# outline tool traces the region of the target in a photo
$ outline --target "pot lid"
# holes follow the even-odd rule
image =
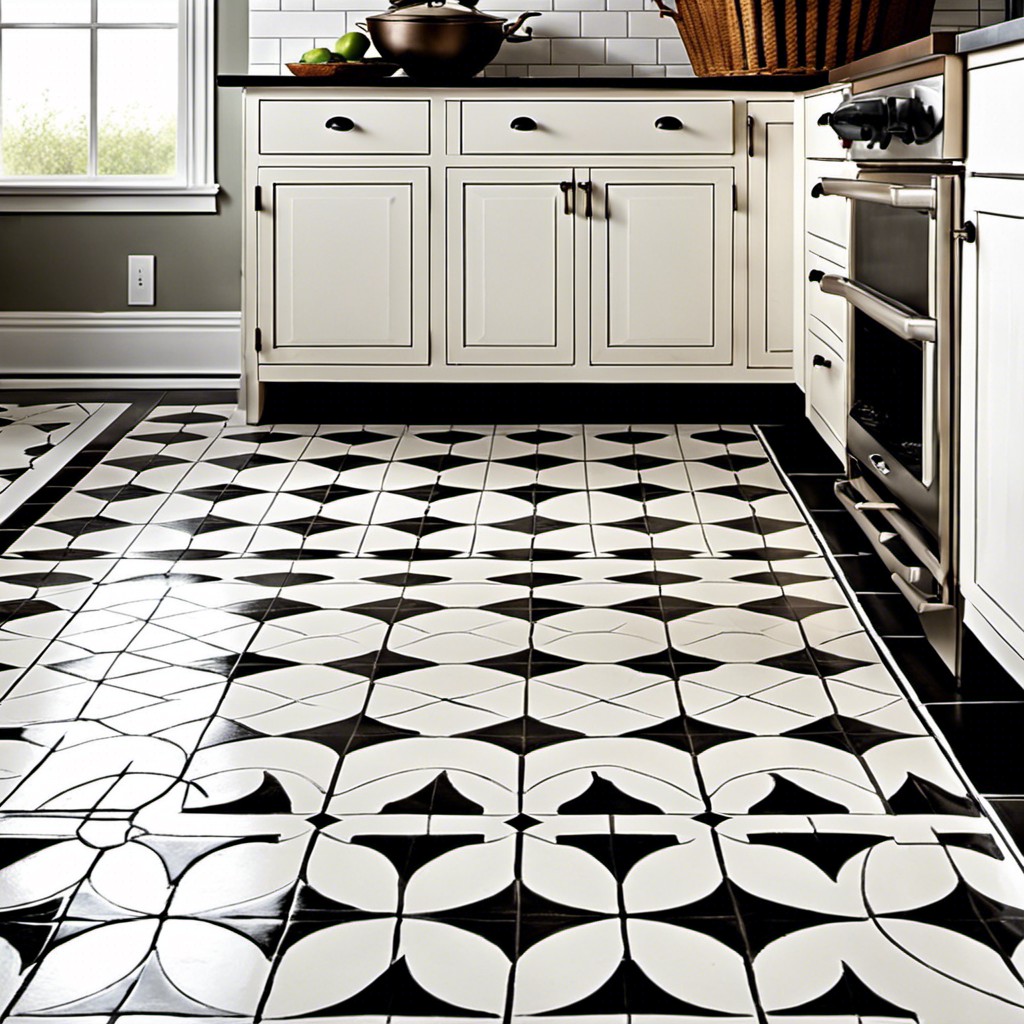
[[[462,0],[450,5],[442,0],[397,0],[386,13],[369,16],[368,20],[386,21],[421,22],[442,24],[465,23],[504,23],[505,19],[474,10],[477,0]]]

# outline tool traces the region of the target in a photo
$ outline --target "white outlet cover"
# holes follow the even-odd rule
[[[128,294],[128,306],[153,306],[155,302],[155,255],[130,255],[128,259],[129,269]]]

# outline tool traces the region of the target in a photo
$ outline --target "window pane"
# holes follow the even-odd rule
[[[8,22],[47,23],[77,23],[91,21],[90,0],[0,0],[0,21]]]
[[[178,32],[174,29],[100,29],[98,35],[98,174],[103,175],[173,176],[177,167],[178,55]]]
[[[98,11],[98,21],[103,22],[117,22],[138,24],[151,23],[179,23],[179,0],[99,0]]]
[[[81,175],[88,173],[89,74],[90,70],[89,29],[4,29],[1,42],[3,59],[0,68],[0,108],[3,112],[3,124],[0,130],[0,168],[3,174],[27,176]],[[60,65],[60,74],[40,76],[40,64]]]

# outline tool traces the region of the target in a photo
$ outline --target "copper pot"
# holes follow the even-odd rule
[[[513,23],[475,10],[476,0],[462,0],[448,7],[443,0],[396,0],[388,12],[366,17],[366,26],[373,43],[383,58],[397,64],[412,78],[438,83],[467,79],[477,74],[496,56],[503,42],[520,43],[532,39],[532,28],[526,27],[521,34],[516,34],[527,18],[539,16],[539,12],[524,12]]]

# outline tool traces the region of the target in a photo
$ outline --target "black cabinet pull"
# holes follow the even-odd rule
[[[819,354],[814,354],[812,361],[813,366],[818,367],[822,367],[828,369],[833,365],[831,360]]]
[[[668,115],[658,117],[654,123],[655,127],[660,130],[672,131],[681,130],[684,124],[675,116]]]
[[[974,222],[967,220],[960,229],[953,229],[953,238],[968,244],[974,244],[977,240],[977,228]]]
[[[825,275],[823,271],[819,270],[811,270],[808,276],[808,280],[812,283],[820,283],[823,279]]]
[[[533,131],[537,129],[537,123],[533,118],[525,116],[521,116],[513,119],[510,123],[510,129],[517,131]]]
[[[825,195],[823,183],[819,182],[812,187],[811,193],[810,191],[811,198],[820,198]]]
[[[564,215],[572,215],[573,211],[573,204],[571,204],[570,197],[574,194],[572,181],[562,181],[559,185],[560,191],[562,192],[564,200]]]
[[[336,116],[329,118],[325,124],[325,128],[333,131],[346,132],[353,130],[356,124],[349,118],[344,116]]]
[[[584,215],[587,219],[592,217],[593,213],[592,196],[593,198],[593,186],[591,181],[578,183],[578,188],[583,191],[586,197]]]

